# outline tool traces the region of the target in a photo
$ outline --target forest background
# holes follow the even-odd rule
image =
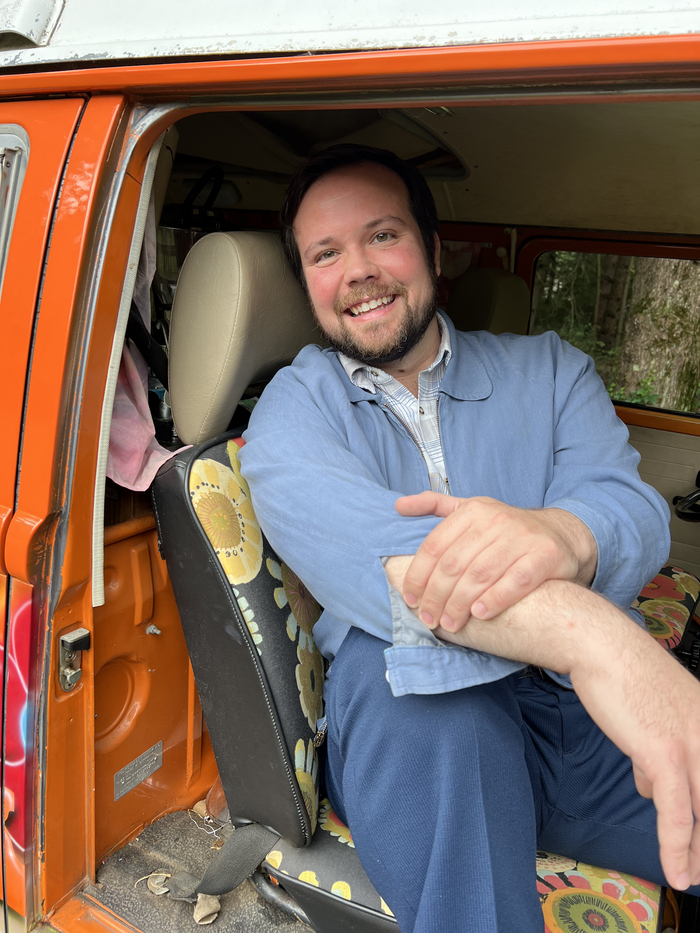
[[[592,357],[612,399],[700,415],[700,261],[553,251],[545,254],[538,261],[534,282],[530,334],[539,334],[551,329]]]

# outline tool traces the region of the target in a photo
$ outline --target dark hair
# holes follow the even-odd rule
[[[304,281],[299,251],[294,234],[293,224],[303,198],[311,186],[322,177],[337,169],[365,163],[373,163],[385,166],[401,178],[407,190],[410,209],[421,234],[428,262],[432,268],[434,261],[434,236],[438,231],[438,219],[433,197],[424,178],[416,168],[390,151],[369,146],[347,143],[332,146],[308,158],[295,172],[288,186],[280,215],[281,237],[285,255],[294,273],[303,285]]]

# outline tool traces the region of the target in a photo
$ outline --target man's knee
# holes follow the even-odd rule
[[[383,761],[383,767],[405,767],[408,759],[422,759],[424,769],[434,767],[444,772],[449,760],[468,768],[475,757],[522,755],[521,717],[511,678],[448,693],[394,697],[385,676],[384,642],[359,630],[353,630],[346,639],[333,665],[329,681],[327,714],[329,718],[329,731],[342,758],[360,757],[369,763]]]

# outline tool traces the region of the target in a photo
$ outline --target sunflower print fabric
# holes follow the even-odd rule
[[[190,498],[194,511],[230,585],[239,617],[239,629],[250,639],[249,643],[263,669],[288,751],[291,771],[296,775],[298,806],[308,814],[309,832],[315,828],[318,814],[318,753],[313,743],[317,721],[323,714],[324,661],[313,640],[313,628],[322,611],[311,593],[293,571],[278,558],[263,535],[253,509],[248,485],[240,470],[238,438],[207,447],[204,455],[192,464],[189,480]]]
[[[295,751],[295,772],[302,794],[306,808],[310,818],[313,832],[315,832],[317,823],[318,801],[317,785],[318,781],[318,760],[316,750],[311,739],[305,747],[304,740],[300,739],[297,743]]]
[[[231,468],[212,459],[203,459],[196,462],[191,470],[189,483],[190,495],[195,512],[231,584],[236,585],[248,582],[256,576],[262,564],[262,534],[254,513],[249,497],[242,489]]]
[[[546,933],[592,933],[599,930],[605,933],[657,933],[660,919],[661,887],[640,878],[596,867],[553,853],[537,851],[535,878],[544,917]],[[334,812],[329,801],[324,798],[319,811],[319,827],[311,849],[296,849],[281,840],[265,860],[264,868],[284,885],[284,876],[293,877],[386,916],[393,917],[391,908],[372,886],[354,852],[351,833]]]

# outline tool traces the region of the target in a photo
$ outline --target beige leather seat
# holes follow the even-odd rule
[[[507,333],[527,334],[530,309],[530,294],[525,281],[513,273],[497,268],[473,267],[468,269],[456,280],[447,305],[446,311],[458,330],[487,330],[495,334]]]
[[[225,431],[245,389],[252,383],[269,379],[277,369],[290,362],[304,345],[321,342],[305,293],[287,266],[278,236],[264,232],[218,232],[207,235],[197,242],[186,257],[181,271],[172,311],[169,363],[170,400],[177,434],[186,444],[199,444]]]

